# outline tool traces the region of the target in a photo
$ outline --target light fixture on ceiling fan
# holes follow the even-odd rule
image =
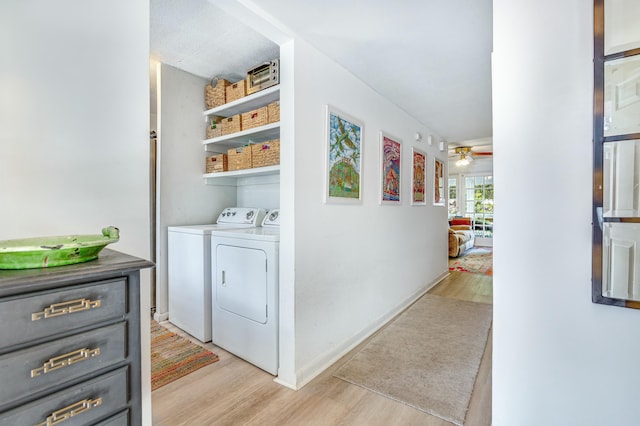
[[[471,153],[471,148],[469,147],[456,147],[455,150],[456,155],[459,155],[459,159],[458,159],[455,164],[457,168],[458,167],[467,166],[473,159]]]

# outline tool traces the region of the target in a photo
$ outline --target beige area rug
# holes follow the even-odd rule
[[[458,425],[463,425],[492,320],[492,305],[457,300],[426,294],[394,321],[375,336],[351,359],[334,373],[337,377]]]

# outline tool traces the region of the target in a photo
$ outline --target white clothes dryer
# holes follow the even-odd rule
[[[244,228],[252,228],[260,225],[265,213],[262,208],[242,208],[235,207],[223,209],[215,224],[180,226],[168,226],[168,295],[169,321],[181,329],[203,342],[211,342],[211,244],[210,239],[212,230],[217,229]]]
[[[274,375],[278,374],[279,356],[278,346],[279,284],[279,210],[273,209],[266,214],[262,227],[249,229],[217,230],[212,231],[211,244],[213,285],[212,298],[212,342],[239,357]]]

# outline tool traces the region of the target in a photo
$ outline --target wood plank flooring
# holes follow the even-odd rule
[[[157,426],[198,425],[343,425],[405,425],[450,426],[448,422],[334,377],[333,372],[350,358],[353,353],[348,354],[300,390],[294,391],[274,383],[272,376],[210,343],[202,345],[219,355],[221,360],[152,392],[153,424]],[[453,272],[428,293],[452,298],[492,304],[492,277],[478,274]],[[465,426],[487,426],[491,424],[491,332],[482,359],[465,422]],[[168,323],[162,324],[185,337],[190,337]],[[353,351],[359,350],[366,341]]]

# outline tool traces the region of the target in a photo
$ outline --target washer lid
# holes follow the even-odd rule
[[[174,226],[169,226],[168,229],[169,232],[177,232],[182,233],[197,234],[201,235],[210,234],[212,230],[219,226],[215,224],[204,224],[202,225],[196,225]]]
[[[215,224],[193,225],[173,226],[169,226],[168,229],[169,232],[175,232],[192,234],[205,235],[210,235],[214,230],[219,229],[233,229],[238,228],[240,229],[255,228],[255,226],[250,224],[223,223],[221,224]]]

